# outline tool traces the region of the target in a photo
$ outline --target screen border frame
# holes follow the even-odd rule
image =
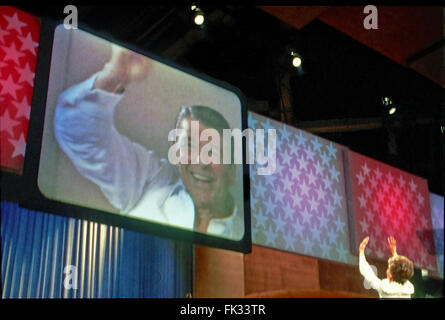
[[[67,217],[80,219],[120,227],[138,232],[145,233],[206,246],[246,253],[251,252],[252,243],[251,234],[250,185],[250,173],[249,166],[246,162],[245,139],[243,139],[243,163],[242,167],[244,214],[244,236],[239,240],[233,240],[157,223],[128,217],[113,213],[49,199],[42,195],[38,186],[38,177],[45,118],[54,35],[56,27],[64,22],[40,17],[41,25],[39,48],[36,67],[26,151],[21,182],[21,194],[18,198],[19,205],[25,208],[42,211]],[[188,68],[139,48],[134,44],[116,39],[107,34],[102,34],[85,25],[79,18],[78,29],[141,54],[161,63],[181,71],[234,93],[240,99],[241,109],[241,119],[242,131],[248,127],[247,121],[248,117],[245,97],[239,89],[223,81],[215,79],[196,70]]]

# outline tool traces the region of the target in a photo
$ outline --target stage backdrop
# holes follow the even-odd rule
[[[382,259],[388,259],[390,254],[386,246],[388,236],[395,236],[397,243],[397,250],[399,254],[404,255],[413,260],[415,267],[427,269],[433,272],[437,271],[437,265],[432,232],[432,223],[427,180],[349,150],[347,157],[348,161],[346,170],[349,174],[347,181],[347,186],[350,202],[351,218],[353,218],[355,232],[351,233],[352,240],[356,247],[354,251],[358,250],[358,245],[365,236],[370,236],[370,242],[367,249],[367,254],[371,257]]]
[[[348,263],[357,264],[357,258],[350,254],[348,217],[346,204],[343,161],[343,147],[309,133],[270,119],[249,111],[248,124],[251,129],[276,129],[277,135],[276,151],[277,157],[277,167],[275,173],[271,175],[257,175],[258,165],[251,165],[250,178],[252,225],[252,242],[256,244],[306,255]]]
[[[40,22],[36,17],[15,8],[7,6],[0,6],[0,143],[1,151],[0,164],[1,168],[16,173],[21,173],[22,171],[27,139],[31,102],[32,97],[40,31]]]
[[[192,249],[191,245],[92,222],[24,209],[11,202],[1,201],[1,276],[2,298],[183,298],[192,288]],[[63,285],[65,276],[64,269],[68,264],[78,267],[78,288],[66,290]]]
[[[444,197],[430,192],[430,202],[432,219],[433,229],[435,247],[435,251],[437,258],[438,274],[442,279],[444,275],[444,212]]]

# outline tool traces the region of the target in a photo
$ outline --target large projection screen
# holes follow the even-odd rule
[[[186,231],[236,242],[246,241],[246,225],[250,224],[245,213],[248,192],[243,183],[243,164],[172,164],[168,157],[169,151],[175,141],[168,141],[169,133],[178,126],[177,119],[181,112],[186,115],[184,119],[199,120],[199,127],[221,129],[213,123],[215,110],[230,128],[242,129],[243,119],[243,109],[242,96],[236,88],[186,71],[162,60],[126,49],[143,59],[149,73],[139,81],[131,81],[122,92],[109,92],[96,87],[105,65],[111,61],[114,48],[122,48],[114,43],[80,29],[68,30],[61,24],[55,28],[45,111],[43,133],[38,172],[38,188],[45,198],[55,201],[123,217],[134,225],[138,221]],[[191,107],[192,113],[184,113],[184,107]]]

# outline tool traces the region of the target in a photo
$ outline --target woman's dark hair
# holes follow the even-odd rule
[[[393,280],[401,284],[404,284],[407,280],[411,279],[414,273],[413,262],[406,257],[400,255],[396,255],[398,256],[393,257],[388,260],[389,267]]]

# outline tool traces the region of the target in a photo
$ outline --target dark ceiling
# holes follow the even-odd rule
[[[444,195],[444,146],[442,133],[444,88],[413,70],[395,62],[318,19],[313,20],[300,29],[292,27],[257,7],[217,6],[206,6],[202,8],[206,15],[206,23],[203,29],[192,24],[192,13],[188,6],[112,7],[78,6],[80,29],[84,26],[123,42],[127,42],[210,76],[227,82],[239,88],[247,98],[249,110],[280,120],[346,146],[358,152],[428,179],[430,191]],[[63,6],[47,8],[21,6],[22,9],[41,17],[63,20]],[[291,46],[302,55],[304,73],[299,76],[284,57]],[[283,119],[282,94],[282,80],[285,75],[289,77],[285,89],[291,100],[290,112]],[[389,96],[398,108],[398,113],[390,117],[380,102],[383,96]]]

